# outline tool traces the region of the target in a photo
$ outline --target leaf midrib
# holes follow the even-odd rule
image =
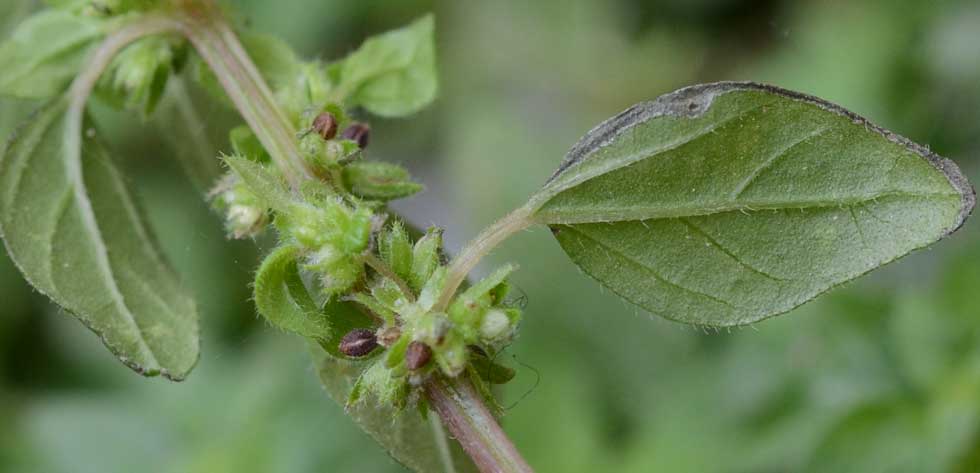
[[[145,334],[128,305],[117,282],[117,278],[106,248],[94,209],[89,198],[82,171],[82,132],[84,105],[73,102],[65,114],[64,120],[63,141],[64,163],[68,185],[74,189],[74,199],[79,211],[82,224],[91,241],[99,271],[103,274],[106,285],[112,301],[125,321],[135,329],[136,335],[135,339],[141,350],[146,355],[149,366],[142,366],[149,371],[166,371],[159,362],[153,349],[149,344]]]
[[[739,211],[745,213],[768,211],[798,211],[831,208],[843,208],[886,199],[930,199],[963,198],[958,192],[945,193],[885,192],[858,198],[842,198],[838,200],[808,200],[769,202],[730,202],[726,205],[715,207],[687,207],[683,206],[673,207],[651,206],[607,207],[586,207],[575,205],[566,211],[560,207],[539,210],[535,217],[536,221],[546,224],[564,224],[609,223],[613,222],[708,216]]]

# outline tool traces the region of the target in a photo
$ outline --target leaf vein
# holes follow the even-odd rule
[[[672,281],[660,274],[652,268],[632,258],[628,255],[572,226],[565,227],[571,230],[586,239],[591,241],[608,252],[619,257],[621,259],[636,266],[645,272],[649,274],[655,279],[662,283],[675,288],[710,300],[723,305],[736,312],[738,308],[726,300],[707,294]]]
[[[786,282],[790,280],[774,276],[747,263],[737,256],[734,252],[727,248],[705,231],[686,218],[680,217],[679,221],[696,233],[706,239],[709,243],[728,256],[741,266],[753,273],[776,282]]]
[[[830,125],[817,129],[780,149],[766,159],[738,184],[731,194],[731,200],[737,200],[756,180],[764,171],[768,169],[785,156],[794,148],[809,141],[809,140],[820,136],[831,129]]]

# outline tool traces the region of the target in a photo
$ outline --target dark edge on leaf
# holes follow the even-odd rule
[[[618,136],[636,126],[655,118],[666,116],[674,117],[697,118],[708,110],[716,97],[732,91],[760,91],[814,105],[823,110],[843,116],[894,143],[902,146],[927,160],[933,167],[942,172],[949,182],[961,195],[962,205],[956,222],[944,233],[944,237],[958,230],[972,213],[976,204],[976,191],[953,161],[938,155],[927,148],[875,124],[863,117],[838,105],[808,94],[787,90],[773,85],[751,82],[733,82],[729,81],[689,86],[661,96],[653,100],[637,104],[596,126],[571,148],[555,173],[545,182],[546,187],[567,169],[582,161],[596,151],[608,145]]]

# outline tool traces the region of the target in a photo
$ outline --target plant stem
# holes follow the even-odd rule
[[[202,58],[213,71],[224,90],[292,187],[297,190],[304,180],[314,179],[313,173],[303,158],[297,144],[296,131],[276,103],[267,85],[223,19],[217,16],[200,17],[188,16],[182,22],[184,32]]]
[[[295,130],[275,101],[268,87],[235,35],[215,8],[211,8],[207,0],[185,0],[189,6],[182,30],[215,73],[225,91],[293,187],[298,188],[305,179],[316,179],[299,152]],[[453,379],[434,377],[424,384],[426,396],[449,430],[461,444],[482,472],[524,473],[532,471],[487,409],[467,378],[461,376]],[[479,259],[505,238],[529,224],[526,213],[515,212],[493,227],[496,231],[482,234],[477,240],[477,248],[464,253],[453,265],[459,275],[455,287],[459,285]]]
[[[481,472],[528,473],[533,471],[517,451],[513,444],[502,430],[494,417],[486,408],[481,398],[465,375],[450,379],[435,376],[425,384],[425,391],[429,402],[442,419],[449,431],[459,442]]]
[[[117,54],[125,47],[137,40],[150,35],[179,31],[181,27],[180,23],[169,17],[157,16],[147,16],[131,23],[107,36],[81,72],[72,83],[69,92],[70,102],[69,113],[81,116],[91,93],[102,74]]]
[[[475,266],[497,246],[515,233],[527,228],[534,223],[529,217],[531,212],[529,207],[522,207],[515,210],[488,227],[463,249],[450,265],[447,271],[446,284],[434,309],[438,311],[444,311],[460,286]]]

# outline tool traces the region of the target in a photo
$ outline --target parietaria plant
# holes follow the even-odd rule
[[[633,107],[590,130],[527,203],[487,228],[454,258],[446,258],[440,228],[418,229],[391,212],[386,204],[424,190],[403,167],[370,157],[370,117],[406,117],[431,103],[438,92],[433,17],[427,15],[400,29],[372,37],[346,57],[332,62],[301,60],[284,42],[236,26],[229,6],[206,0],[57,0],[19,25],[0,47],[0,94],[45,102],[5,145],[0,163],[0,228],[10,257],[31,284],[91,329],[122,362],[142,375],[184,379],[199,359],[196,303],[169,268],[86,108],[91,98],[149,117],[175,81],[191,81],[240,113],[244,125],[231,130],[222,162],[226,171],[207,195],[233,239],[273,232],[279,242],[257,269],[254,286],[255,306],[271,325],[307,338],[324,387],[397,460],[415,471],[532,471],[496,423],[501,414],[491,387],[514,378],[514,371],[495,362],[496,355],[515,339],[523,315],[507,280],[517,266],[508,263],[481,279],[468,280],[474,267],[497,246],[526,227],[545,225],[575,264],[615,294],[660,317],[700,326],[721,327],[749,324],[788,311],[841,284],[947,236],[960,227],[975,207],[975,192],[955,164],[836,105],[774,86],[732,82],[690,86]]]

